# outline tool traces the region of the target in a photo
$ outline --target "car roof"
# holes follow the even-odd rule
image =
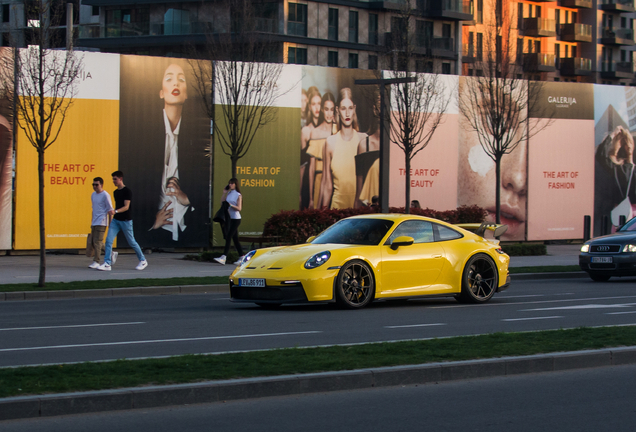
[[[418,215],[408,214],[401,214],[391,213],[387,214],[381,213],[373,213],[367,214],[353,216],[345,219],[379,219],[388,220],[396,222],[400,222],[406,220],[411,220],[416,219],[445,224],[447,224],[446,222],[436,219],[422,216]]]

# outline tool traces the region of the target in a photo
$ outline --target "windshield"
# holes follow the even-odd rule
[[[619,232],[625,232],[636,231],[636,217],[634,218],[633,218],[624,225],[617,231]]]
[[[336,244],[365,245],[378,245],[384,237],[393,224],[393,221],[378,219],[345,219],[336,223],[316,237],[311,244],[325,244],[329,243]]]

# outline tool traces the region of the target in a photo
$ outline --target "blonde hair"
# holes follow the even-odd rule
[[[339,92],[339,96],[337,105],[338,109],[338,116],[337,123],[339,129],[342,129],[341,118],[339,111],[340,105],[345,99],[350,99],[353,103],[353,96],[351,88],[342,88]],[[359,129],[356,111],[354,109],[354,113],[352,117],[352,126],[354,130],[359,131]]]

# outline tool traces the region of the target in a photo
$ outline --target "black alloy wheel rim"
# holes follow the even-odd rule
[[[475,298],[479,300],[485,300],[492,296],[496,288],[496,275],[494,267],[490,261],[484,258],[480,258],[472,263],[468,275],[468,282],[470,291]]]
[[[367,268],[360,264],[351,264],[344,272],[342,280],[342,290],[345,298],[350,304],[355,305],[365,304],[370,295],[372,287],[372,280],[371,275]]]

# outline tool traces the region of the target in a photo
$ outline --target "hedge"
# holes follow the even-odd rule
[[[505,253],[506,253],[510,256],[530,256],[547,255],[547,249],[544,244],[535,244],[515,243],[512,244],[502,244],[501,247]]]
[[[380,213],[379,208],[363,207],[356,209],[311,209],[282,211],[272,216],[264,223],[263,236],[276,236],[280,243],[295,244],[303,243],[310,237],[318,234],[339,220],[348,217],[363,214]],[[483,222],[486,216],[486,210],[477,206],[462,206],[454,210],[442,211],[410,208],[410,213],[439,219],[454,224]],[[405,213],[405,207],[390,207],[390,213]]]

